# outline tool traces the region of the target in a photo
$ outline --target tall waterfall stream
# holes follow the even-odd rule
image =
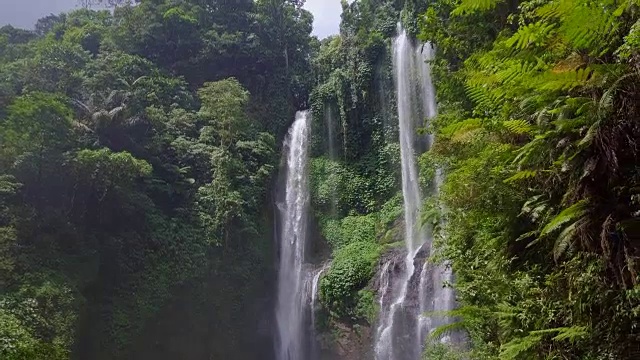
[[[308,306],[307,301],[305,251],[307,239],[307,222],[309,207],[308,162],[308,153],[311,119],[309,112],[298,112],[285,142],[285,148],[287,152],[286,167],[285,198],[284,203],[279,204],[282,226],[282,231],[280,235],[277,304],[276,312],[277,332],[277,342],[276,355],[277,360],[300,360],[308,358],[308,333],[305,329],[306,317]]]
[[[417,127],[422,125],[419,120],[433,118],[436,114],[435,91],[432,82],[428,60],[432,58],[432,49],[429,43],[416,47],[407,35],[406,31],[399,26],[398,35],[393,42],[393,65],[395,76],[401,157],[405,236],[405,258],[401,263],[392,258],[382,265],[379,282],[381,284],[379,296],[380,315],[376,332],[375,353],[376,360],[420,360],[426,338],[430,332],[448,320],[441,317],[425,315],[425,313],[452,310],[456,304],[452,290],[443,286],[445,282],[450,282],[452,277],[449,269],[432,265],[427,260],[432,251],[433,236],[432,229],[423,227],[421,221],[422,195],[420,189],[416,158],[420,142],[416,139]],[[432,144],[433,140],[430,136],[427,140],[427,148]],[[436,190],[441,181],[436,178]],[[441,341],[449,341],[445,337]]]

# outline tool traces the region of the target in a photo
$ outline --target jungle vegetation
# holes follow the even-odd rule
[[[425,359],[500,359],[627,360],[640,358],[640,166],[640,4],[636,1],[592,0],[368,0],[344,1],[340,34],[321,40],[311,36],[312,17],[300,0],[141,0],[135,5],[109,0],[111,11],[83,9],[41,18],[32,30],[0,27],[0,358],[9,360],[124,359],[261,359],[272,350],[269,323],[274,282],[274,190],[280,162],[281,144],[297,109],[311,108],[314,116],[311,168],[312,206],[316,230],[334,261],[321,281],[322,325],[327,328],[370,326],[376,319],[376,301],[370,285],[381,257],[401,239],[402,198],[399,192],[399,153],[390,47],[399,20],[419,42],[430,42],[437,51],[432,66],[440,114],[416,135],[435,134],[434,147],[420,156],[421,181],[425,195],[424,223],[436,224],[440,251],[431,260],[451,263],[460,307],[451,314],[459,320],[438,333],[462,329],[470,340],[464,349],[432,346]],[[436,168],[445,172],[441,191],[433,191]]]

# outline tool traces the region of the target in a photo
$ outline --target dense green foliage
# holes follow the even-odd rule
[[[414,38],[435,44],[436,58],[431,62],[440,113],[421,133],[435,134],[435,145],[418,159],[425,201],[422,221],[436,228],[439,250],[431,260],[448,260],[454,269],[460,308],[450,313],[460,321],[435,331],[424,356],[429,359],[568,359],[594,360],[638,358],[640,343],[639,147],[640,5],[637,1],[535,0],[368,0],[344,1],[340,34],[320,41],[310,36],[312,18],[299,0],[138,0],[86,0],[82,3],[118,5],[111,11],[80,10],[39,19],[34,31],[0,28],[0,359],[263,359],[272,348],[270,321],[275,274],[273,189],[280,145],[296,110],[309,106],[313,113],[311,176],[312,221],[315,261],[328,256],[333,261],[320,280],[321,326],[333,333],[374,325],[377,309],[375,278],[381,260],[396,254],[403,235],[397,117],[390,44],[399,20]],[[438,343],[438,335],[463,328],[470,341],[463,351]],[[437,169],[445,175],[439,192],[433,182]]]
[[[357,290],[364,287],[373,275],[373,271],[378,260],[380,249],[375,243],[359,242],[354,242],[337,250],[330,270],[322,279],[320,295],[324,304],[332,311],[332,315],[342,318],[352,318],[356,319],[363,316],[358,310],[367,306],[364,304],[359,304],[362,293]],[[363,301],[367,300],[366,296]]]
[[[81,10],[40,19],[34,32],[6,27],[0,29],[0,358],[7,359],[225,358],[232,352],[236,358],[251,358],[248,342],[270,350],[270,338],[258,339],[252,326],[267,310],[258,294],[268,292],[272,271],[270,188],[272,176],[277,166],[280,140],[298,107],[307,101],[310,75],[311,15],[296,1],[279,0],[243,1],[177,1],[147,0],[132,6],[120,1],[113,12]],[[203,339],[199,344],[163,342],[175,336],[168,329],[186,327],[186,337]],[[191,306],[189,318],[175,318],[172,324],[159,325],[183,306]]]
[[[636,2],[566,0],[509,2],[465,0],[459,1],[434,1],[421,19],[422,38],[434,42],[439,54],[433,64],[441,112],[430,130],[438,136],[434,154],[425,155],[425,162],[447,168],[447,177],[439,200],[447,207],[447,224],[442,241],[443,256],[452,261],[462,307],[454,312],[468,331],[473,345],[471,359],[636,359],[640,339],[637,328],[640,305],[638,277],[638,151],[638,64],[637,23],[640,9]]]

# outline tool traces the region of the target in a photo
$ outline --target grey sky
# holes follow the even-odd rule
[[[78,0],[0,0],[0,26],[10,24],[16,27],[25,28],[33,28],[36,20],[52,13],[56,14],[62,12],[70,10],[78,6]],[[322,38],[332,34],[338,34],[341,10],[340,0],[307,0],[305,7],[314,14],[314,34]]]
[[[320,38],[339,33],[339,26],[342,9],[340,2],[340,0],[307,0],[305,4],[305,8],[313,13],[314,17],[314,29],[313,33]]]

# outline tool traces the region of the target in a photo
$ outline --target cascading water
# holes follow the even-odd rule
[[[329,268],[331,264],[330,262],[327,262],[318,269],[312,272],[311,291],[309,296],[311,300],[310,301],[311,328],[312,333],[315,329],[316,325],[316,318],[315,314],[318,309],[318,289],[320,279],[324,272]]]
[[[417,126],[423,125],[417,121],[436,116],[435,95],[428,61],[432,56],[432,49],[430,45],[415,47],[404,29],[399,24],[398,35],[393,44],[393,64],[395,75],[401,156],[402,190],[404,200],[405,256],[402,264],[395,263],[393,258],[384,264],[380,276],[379,299],[380,309],[375,348],[376,360],[416,360],[420,358],[423,343],[427,334],[444,322],[421,315],[426,311],[443,310],[452,310],[454,305],[452,293],[442,290],[443,281],[449,281],[451,273],[425,262],[431,252],[433,238],[431,229],[424,229],[420,224],[422,200],[416,163],[416,149],[420,143],[416,137]],[[428,138],[424,150],[428,150],[433,138]]]
[[[310,133],[311,117],[310,112],[298,112],[285,142],[285,148],[287,152],[285,194],[284,203],[280,204],[282,230],[279,239],[279,256],[278,289],[276,315],[277,333],[276,360],[300,360],[308,358],[309,333],[306,326],[308,317],[309,303],[308,298],[309,292],[305,287],[309,273],[305,264],[305,252],[307,236],[307,221],[310,195],[308,185],[308,146]]]

